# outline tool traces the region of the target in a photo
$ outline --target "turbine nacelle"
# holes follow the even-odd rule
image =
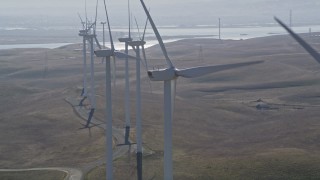
[[[129,45],[134,47],[138,46],[142,46],[146,44],[146,42],[142,40],[140,41],[132,41],[128,42]]]
[[[86,36],[87,34],[87,30],[80,30],[79,32],[79,36]]]
[[[114,55],[114,51],[110,49],[104,49],[102,50],[98,50],[94,51],[95,55],[98,57],[110,57]]]
[[[130,37],[126,38],[119,38],[118,40],[121,42],[128,42],[132,41],[132,38],[128,38]]]
[[[165,81],[172,80],[176,78],[177,78],[177,76],[175,72],[175,68],[173,67],[171,68],[162,69],[152,70],[148,70],[148,75],[151,81]]]
[[[116,57],[121,59],[128,58],[132,60],[134,60],[137,58],[132,56],[131,56],[116,50],[108,49],[102,49],[98,50],[94,51],[94,52],[97,57],[112,57],[110,56]]]

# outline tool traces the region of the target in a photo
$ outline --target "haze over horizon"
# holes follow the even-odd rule
[[[240,1],[208,0],[177,0],[173,1],[165,0],[160,1],[152,0],[145,0],[146,5],[150,7],[152,16],[158,25],[216,25],[220,16],[224,24],[265,24],[274,23],[273,16],[275,15],[288,22],[290,8],[293,12],[293,24],[320,24],[320,18],[317,14],[320,8],[320,4],[319,0],[310,0],[306,1],[294,0],[244,0]],[[50,0],[30,0],[27,2],[22,2],[19,0],[12,0],[1,3],[0,12],[0,18],[3,23],[0,27],[7,26],[18,26],[22,24],[26,25],[45,26],[49,24],[79,26],[78,12],[84,17],[85,1],[69,0],[68,1],[58,0],[54,1]],[[107,0],[107,4],[112,25],[117,26],[122,26],[127,24],[127,0],[116,0],[118,1]],[[131,1],[131,5],[133,14],[137,19],[141,21],[145,18],[139,0]],[[87,0],[87,9],[89,19],[94,19],[96,0]],[[105,20],[103,5],[103,0],[99,0],[98,20]]]

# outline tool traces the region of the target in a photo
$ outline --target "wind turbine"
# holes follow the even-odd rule
[[[137,163],[137,178],[138,180],[142,180],[142,130],[141,105],[141,82],[140,63],[141,59],[140,52],[140,47],[142,47],[142,50],[145,61],[146,68],[147,70],[147,63],[144,46],[146,42],[144,40],[147,24],[148,20],[147,18],[146,22],[142,38],[141,39],[140,32],[136,18],[135,19],[135,20],[139,34],[140,40],[134,41],[133,42],[130,36],[129,34],[130,41],[124,41],[126,42],[126,46],[130,45],[135,52],[136,54],[136,135],[137,151],[136,155]],[[126,131],[126,135],[130,132]],[[124,136],[128,139],[129,136]],[[130,28],[130,19],[129,21],[129,26]],[[130,29],[129,29],[129,33],[130,34]]]
[[[82,106],[82,102],[86,99],[87,95],[87,64],[86,59],[87,57],[86,50],[87,52],[86,48],[88,31],[87,26],[82,25],[84,29],[79,31],[79,36],[82,36],[83,38],[83,86],[82,90],[81,95],[83,98],[80,102],[80,104],[78,105]],[[82,24],[83,24],[85,23],[83,22],[81,18]],[[86,25],[88,23],[86,22],[85,22]]]
[[[149,70],[148,73],[149,78],[153,81],[164,81],[164,139],[164,180],[173,180],[172,155],[172,123],[174,107],[174,101],[176,89],[176,80],[178,77],[193,78],[202,76],[207,74],[225,70],[239,67],[261,63],[262,61],[249,62],[223,65],[209,66],[199,67],[195,67],[184,69],[177,69],[172,63],[169,57],[164,44],[160,35],[149,13],[143,0],[140,1],[145,12],[156,36],[168,66],[167,68],[154,70]]]
[[[84,98],[81,100],[80,105],[82,105],[81,101],[82,102],[83,102],[87,95],[87,83],[86,68],[87,70],[86,65],[86,39],[87,29],[87,25],[86,27],[87,22],[84,22],[81,17],[79,13],[78,12],[78,16],[81,22],[82,26],[82,30],[79,31],[79,36],[82,36],[83,38],[83,86],[81,94],[81,96]]]
[[[141,89],[140,84],[141,86],[140,79],[141,81],[140,72],[140,63],[141,59],[140,54],[140,46],[144,45],[146,43],[143,41],[132,41],[128,43],[131,46],[136,48],[134,48],[136,55],[136,132],[137,154],[136,152],[137,158],[137,174],[138,180],[142,180],[142,134],[141,115]]]
[[[80,19],[83,26],[83,29],[79,31],[79,36],[83,36],[83,87],[81,95],[84,98],[80,101],[79,105],[82,106],[83,101],[87,98],[88,93],[87,88],[87,64],[86,60],[87,56],[86,51],[87,47],[86,46],[88,40],[90,43],[90,47],[91,53],[90,51],[91,57],[91,80],[90,78],[91,84],[91,88],[90,90],[91,94],[90,98],[91,102],[91,110],[90,110],[88,118],[87,123],[85,126],[85,128],[89,127],[90,122],[93,115],[96,104],[95,101],[94,82],[94,78],[93,59],[93,38],[97,38],[95,36],[95,31],[94,29],[94,34],[91,34],[91,29],[96,24],[94,23],[89,26],[88,27],[87,9],[86,4],[86,0],[85,3],[85,10],[86,22],[84,22],[79,14],[78,15]]]
[[[142,137],[141,108],[141,86],[140,67],[140,63],[141,59],[140,54],[140,46],[143,48],[146,42],[142,39],[138,40],[140,41],[131,41],[127,43],[131,46],[132,46],[136,54],[136,131],[137,151],[137,155],[136,153],[137,159],[137,178],[138,180],[142,180]]]
[[[291,36],[306,50],[319,64],[320,62],[320,54],[305,41],[298,35],[295,33],[286,25],[279,19],[276,17],[274,17],[275,21],[277,21]]]
[[[130,79],[129,70],[129,66],[128,57],[126,57],[125,60],[125,140],[124,144],[130,144],[129,139],[131,122],[130,121],[130,104],[129,106],[130,100],[130,82],[129,84]],[[118,40],[125,43],[125,54],[129,55],[128,54],[128,44],[131,40],[132,42],[131,33],[131,23],[130,18],[131,20],[130,9],[130,4],[129,0],[128,1],[128,10],[129,28],[128,37],[126,38],[119,38]]]
[[[112,165],[113,157],[112,146],[113,148],[112,131],[112,106],[111,85],[111,68],[110,63],[111,57],[125,58],[130,56],[128,55],[115,50],[112,35],[109,19],[105,0],[104,0],[104,4],[108,27],[111,45],[111,49],[102,49],[95,51],[96,56],[98,57],[102,57],[106,58],[105,68],[106,74],[106,178],[110,180],[114,179],[113,178],[113,170]]]
[[[128,2],[128,6],[129,26],[129,37],[127,38],[119,38],[120,43],[121,42],[125,42],[125,53],[128,54],[128,48],[129,44],[132,47],[136,54],[136,133],[137,151],[136,155],[137,163],[137,178],[138,180],[142,180],[142,142],[141,109],[141,89],[140,64],[141,59],[140,54],[140,45],[142,48],[144,57],[146,63],[146,58],[145,53],[144,46],[146,42],[144,41],[144,37],[148,20],[146,22],[143,38],[140,37],[140,40],[141,41],[132,41],[131,34],[130,7],[129,0]],[[128,57],[126,57],[126,82],[125,103],[126,121],[125,142],[125,146],[126,144],[130,146],[129,138],[130,130],[130,122],[129,91],[129,76],[128,61]],[[137,23],[138,32],[139,28]],[[140,32],[139,31],[139,36],[140,36]],[[135,18],[136,24],[137,22]],[[147,64],[146,67],[147,69]]]
[[[83,32],[78,35],[83,36],[84,36],[85,39],[84,41],[84,62],[85,60],[86,55],[85,48],[85,41],[86,40],[89,41],[90,45],[90,98],[91,108],[89,113],[87,122],[84,128],[89,128],[92,118],[96,108],[95,86],[94,73],[94,40],[99,49],[101,49],[101,47],[97,38],[96,33],[97,12],[98,6],[98,0],[97,0],[96,5],[96,9],[95,20],[86,30],[82,31]],[[91,28],[92,30],[93,33],[91,33]],[[84,72],[85,76],[87,75]],[[81,104],[83,101],[80,101]],[[86,64],[86,62],[83,63]],[[84,100],[86,98],[82,99]]]

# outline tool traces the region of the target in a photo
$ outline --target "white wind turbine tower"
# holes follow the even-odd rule
[[[320,63],[320,54],[305,41],[299,36],[295,33],[279,19],[276,17],[273,18],[290,34],[304,49],[319,63]]]
[[[146,43],[143,41],[132,41],[128,43],[131,46],[136,48],[134,48],[136,55],[136,133],[137,153],[136,152],[137,159],[137,174],[138,180],[142,180],[142,135],[141,116],[141,89],[140,84],[141,86],[140,79],[140,63],[141,59],[140,54],[140,46],[144,45]]]
[[[136,133],[137,151],[137,155],[136,153],[137,159],[137,176],[138,180],[142,180],[142,130],[141,105],[141,86],[140,67],[140,63],[141,59],[140,52],[140,45],[143,49],[142,50],[144,54],[144,58],[145,57],[144,46],[146,42],[142,39],[138,41],[131,41],[127,43],[134,49],[134,50],[136,54]],[[146,58],[145,61],[146,63]]]
[[[172,63],[168,55],[165,47],[161,37],[147,9],[143,0],[140,1],[147,16],[155,34],[157,38],[162,51],[168,65],[168,67],[164,69],[153,70],[149,70],[148,73],[149,78],[153,81],[164,81],[164,139],[164,180],[173,180],[172,155],[172,124],[174,105],[174,101],[176,89],[176,79],[180,76],[187,78],[193,78],[216,72],[238,67],[261,63],[262,61],[249,62],[245,63],[240,63],[224,65],[209,66],[199,67],[194,67],[186,69],[177,69]]]
[[[128,57],[126,57],[125,60],[125,140],[124,144],[130,144],[129,139],[131,122],[130,121],[130,85],[129,80],[130,82],[129,71],[129,66]],[[128,54],[128,42],[132,41],[131,35],[130,10],[130,4],[129,0],[128,1],[128,8],[129,30],[128,37],[126,38],[119,38],[118,40],[125,43],[125,54],[129,55]]]
[[[119,52],[115,50],[112,35],[109,19],[105,0],[104,0],[104,4],[107,21],[109,32],[111,45],[111,49],[106,49],[94,51],[97,57],[102,57],[106,58],[105,68],[106,72],[106,95],[105,93],[106,99],[106,179],[111,180],[113,179],[113,170],[112,166],[113,156],[112,147],[113,149],[112,130],[112,106],[111,85],[111,68],[110,63],[111,57],[125,58],[128,57],[135,59],[134,57],[131,57],[126,54]]]

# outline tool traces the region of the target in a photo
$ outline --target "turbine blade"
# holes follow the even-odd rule
[[[140,0],[141,3],[149,21],[156,36],[162,51],[164,56],[165,56],[166,60],[167,63],[170,68],[174,67],[173,66],[173,65],[169,57],[166,49],[162,39],[155,24],[152,19],[150,14],[146,7],[146,6],[143,0]]]
[[[146,70],[148,70],[148,66],[146,56],[146,54],[145,49],[143,44],[142,47],[142,52],[144,60],[144,62]]]
[[[148,66],[145,50],[144,45],[142,45],[142,52],[145,63],[145,67],[148,72]],[[152,87],[150,78],[146,78],[148,79],[148,81],[150,88],[151,94],[152,92]]]
[[[126,54],[118,51],[115,51],[114,54],[116,57],[121,59],[128,58],[134,60],[136,60],[136,57],[129,55]]]
[[[90,24],[91,25],[87,28],[89,29],[94,28],[94,23]],[[90,23],[90,22],[89,21],[89,23]]]
[[[128,0],[128,12],[129,26],[129,39],[131,39],[131,20],[130,7],[130,1]]]
[[[148,22],[148,17],[146,20],[144,29],[142,39],[140,40],[144,41],[146,30]],[[149,9],[149,11],[150,11],[150,10]]]
[[[85,9],[86,23],[86,31],[88,31],[88,23],[87,10],[87,1],[85,0]]]
[[[93,28],[93,33],[96,34],[96,26],[97,16],[98,4],[98,0],[96,2],[96,6],[95,19],[94,23],[92,24]]]
[[[95,41],[99,49],[102,49],[100,44],[96,36],[95,37]]]
[[[96,26],[97,16],[98,11],[97,13],[98,9],[98,0],[96,2],[96,6],[95,19],[95,23],[94,23]]]
[[[142,40],[141,37],[140,31],[137,21],[136,17],[134,17],[137,28],[139,36],[139,39]]]
[[[77,13],[80,20],[82,24],[84,23],[83,19],[82,19],[80,14],[78,13]]]
[[[320,62],[320,54],[298,35],[295,33],[288,27],[279,19],[276,17],[274,17],[275,21],[277,21],[294,39],[309,53],[319,64]]]
[[[105,10],[107,21],[109,31],[111,46],[111,50],[114,51],[115,50],[113,41],[112,36],[112,34],[109,20],[106,4],[106,0],[104,0],[104,4]]]
[[[180,69],[182,70],[177,69],[176,72],[177,75],[180,76],[187,78],[193,78],[202,76],[208,74],[226,70],[240,67],[245,66],[257,64],[264,62],[262,61],[255,61],[253,62],[237,63],[233,64],[219,65],[211,66],[193,67],[194,68]]]

